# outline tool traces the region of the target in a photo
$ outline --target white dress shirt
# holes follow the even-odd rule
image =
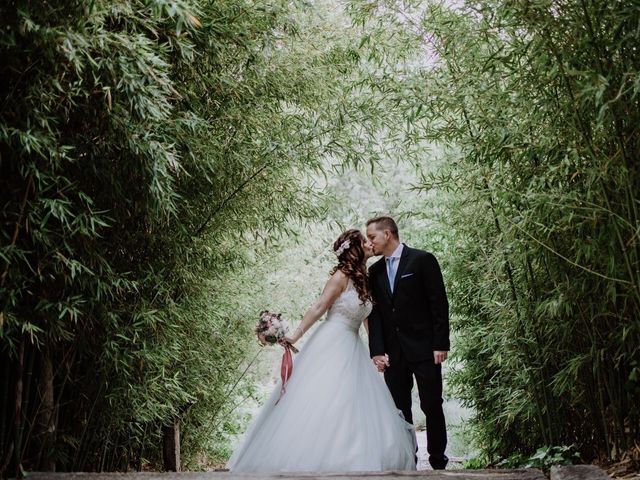
[[[391,255],[385,258],[386,268],[392,294],[393,293],[394,283],[399,263],[403,249],[403,245],[401,242]]]

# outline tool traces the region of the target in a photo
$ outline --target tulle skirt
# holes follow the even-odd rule
[[[241,444],[234,452],[227,466],[232,472],[333,472],[415,470],[415,432],[412,425],[404,421],[383,380],[370,359],[367,348],[356,330],[334,318],[320,324],[295,358],[293,373],[288,383],[286,392],[277,404],[280,393],[280,381],[248,429]]]

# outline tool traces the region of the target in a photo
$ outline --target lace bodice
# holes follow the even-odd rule
[[[356,331],[371,312],[372,306],[371,301],[362,304],[354,285],[351,279],[349,279],[347,287],[335,301],[328,311],[326,319],[328,321],[341,323]]]

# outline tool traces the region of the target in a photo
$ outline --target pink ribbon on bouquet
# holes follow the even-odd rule
[[[275,405],[277,405],[282,397],[286,391],[286,384],[291,376],[293,369],[292,353],[292,349],[298,350],[288,343],[281,344],[285,350],[282,358],[281,369],[281,376],[282,384],[281,388],[280,395]]]

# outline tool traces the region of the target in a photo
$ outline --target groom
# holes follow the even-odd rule
[[[431,466],[435,469],[444,469],[448,461],[445,451],[447,441],[445,421],[443,412],[441,364],[446,360],[449,348],[448,302],[440,269],[437,261],[431,253],[411,248],[400,242],[397,225],[392,218],[383,216],[367,220],[367,237],[372,242],[374,254],[384,256],[369,268],[370,283],[374,306],[369,318],[369,344],[371,357],[379,370],[384,372],[385,380],[397,407],[402,411],[406,420],[412,423],[411,396],[414,375],[417,383],[421,408],[426,416],[427,446]]]

